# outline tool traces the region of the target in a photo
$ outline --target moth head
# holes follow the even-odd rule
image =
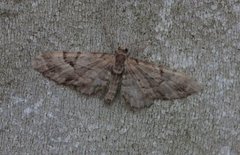
[[[119,47],[118,48],[115,52],[116,55],[122,55],[126,57],[130,56],[129,55],[128,49],[127,48],[123,48]]]

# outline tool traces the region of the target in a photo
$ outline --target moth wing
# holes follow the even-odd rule
[[[183,98],[197,92],[201,89],[197,82],[181,73],[171,71],[161,66],[156,65],[152,63],[131,58],[127,58],[125,67],[125,73],[124,77],[122,81],[122,95],[126,102],[130,104],[131,107],[138,108],[149,106],[153,103],[153,100],[158,99],[168,100],[173,99]]]
[[[105,89],[108,84],[111,74],[110,69],[113,64],[114,56],[110,54],[102,53],[91,53],[69,52],[48,52],[38,56],[34,59],[32,64],[34,69],[38,71],[48,78],[60,84],[75,86],[81,93],[89,95],[95,94]]]

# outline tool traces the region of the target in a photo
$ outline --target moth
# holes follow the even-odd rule
[[[169,100],[173,99],[184,98],[199,91],[201,89],[199,84],[194,80],[184,74],[172,71],[161,65],[158,65],[150,62],[129,57],[128,49],[118,48],[115,52],[115,54],[101,53],[62,52],[47,52],[38,56],[34,59],[32,64],[34,69],[41,73],[46,77],[54,81],[59,84],[67,85],[76,87],[82,94],[91,95],[97,95],[101,94],[104,95],[104,101],[108,104],[112,103],[119,89],[120,90],[121,95],[127,104],[128,104],[133,108],[138,108],[149,107],[155,99]]]

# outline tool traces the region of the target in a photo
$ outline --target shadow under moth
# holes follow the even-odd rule
[[[34,59],[32,64],[34,69],[41,73],[46,77],[60,84],[62,84],[76,87],[81,93],[88,95],[96,95],[103,94],[105,103],[110,104],[114,99],[118,91],[119,90],[126,103],[127,103],[133,108],[139,108],[148,107],[152,104],[154,100],[159,99],[168,100],[173,99],[184,98],[194,93],[198,92],[201,88],[197,82],[183,74],[166,69],[166,67],[145,61],[129,57],[129,54],[127,49],[118,48],[115,52],[115,54],[101,53],[62,52],[48,52],[40,55]]]

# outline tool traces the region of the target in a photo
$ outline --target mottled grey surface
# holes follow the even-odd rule
[[[0,0],[0,150],[0,154],[114,154],[171,154],[203,155],[207,154],[226,155],[235,155],[240,154],[240,62],[240,0],[195,0],[191,1],[171,0],[159,1],[115,0]],[[117,46],[124,46],[129,48],[133,56],[164,64],[172,68],[185,72],[199,81],[205,89],[200,93],[183,100],[167,101],[157,101],[150,108],[132,113],[119,97],[112,106],[105,106],[101,99],[83,96],[77,92],[66,87],[60,86],[44,78],[31,68],[31,61],[34,57],[42,52],[59,50],[91,52],[92,51],[113,52]]]

